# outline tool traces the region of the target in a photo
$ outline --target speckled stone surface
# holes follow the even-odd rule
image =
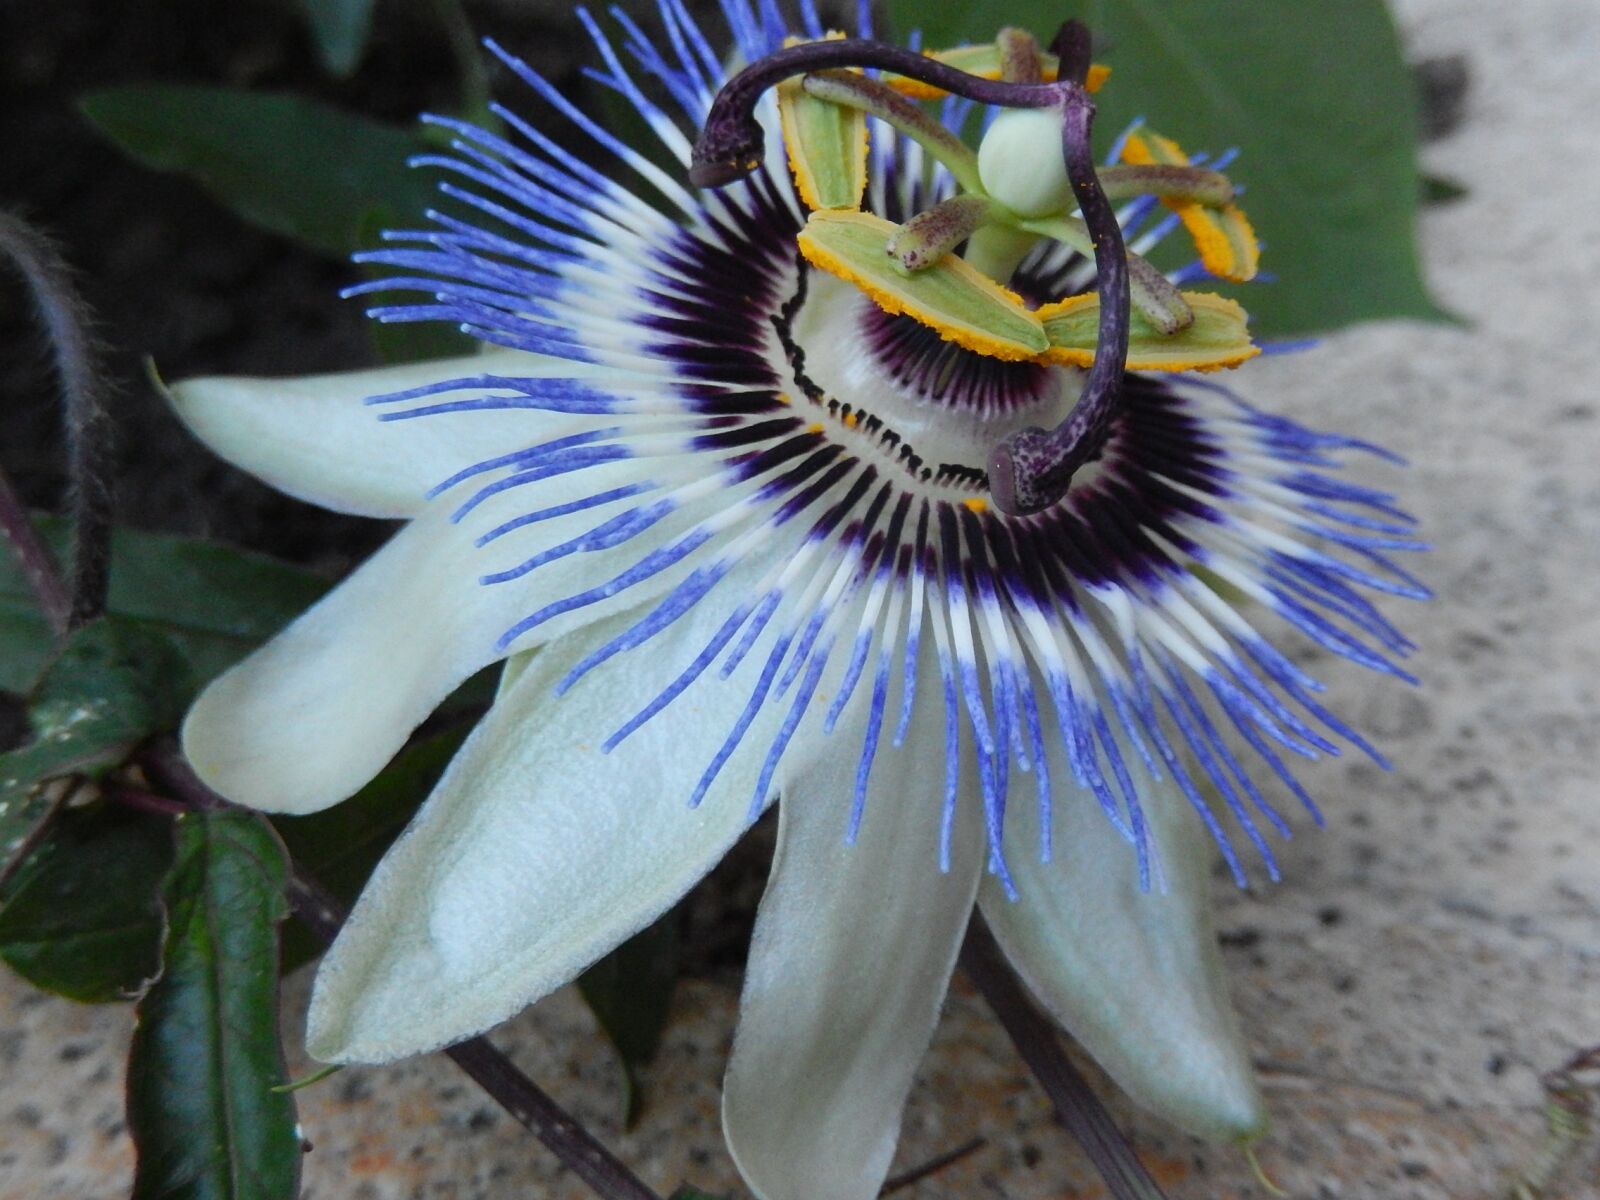
[[[1396,761],[1392,775],[1348,759],[1312,773],[1332,827],[1303,833],[1284,853],[1285,884],[1241,895],[1219,881],[1220,922],[1238,999],[1277,1126],[1260,1151],[1265,1168],[1295,1197],[1448,1200],[1503,1195],[1505,1175],[1532,1154],[1542,1134],[1537,1075],[1600,1037],[1600,819],[1594,776],[1600,713],[1600,390],[1595,381],[1600,253],[1600,19],[1592,0],[1401,0],[1396,9],[1413,56],[1466,55],[1472,79],[1462,126],[1424,151],[1427,168],[1467,183],[1469,197],[1423,216],[1423,252],[1435,294],[1473,326],[1388,325],[1345,332],[1311,354],[1253,364],[1237,381],[1254,399],[1313,423],[1360,431],[1410,456],[1406,479],[1374,464],[1369,480],[1403,487],[1437,549],[1419,568],[1439,598],[1403,616],[1420,645],[1421,689],[1377,685],[1343,663],[1315,660],[1341,705]],[[445,1060],[435,1057],[387,1070],[350,1070],[303,1094],[307,1200],[458,1200],[583,1197],[585,1191]],[[127,1008],[85,1008],[31,994],[9,975],[0,979],[0,1200],[97,1200],[125,1195],[132,1159],[120,1118],[121,1063],[132,1021]],[[495,1035],[519,1062],[663,1191],[687,1177],[715,1190],[737,1187],[718,1134],[718,1087],[737,997],[728,983],[696,981],[683,986],[641,1126],[619,1132],[620,1082],[587,1014],[571,993],[558,994]],[[980,1135],[985,1147],[909,1193],[925,1200],[1104,1196],[977,1000],[959,986],[912,1097],[898,1166],[910,1166]],[[1238,1155],[1203,1146],[1118,1108],[1174,1200],[1266,1195]],[[1555,1195],[1600,1197],[1594,1148]],[[306,980],[291,984],[287,1028],[298,1028]]]

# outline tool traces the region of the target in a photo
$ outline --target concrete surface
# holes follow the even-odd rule
[[[1398,763],[1390,776],[1350,760],[1312,774],[1331,828],[1301,837],[1283,854],[1286,883],[1258,895],[1218,885],[1228,961],[1277,1126],[1260,1151],[1266,1170],[1295,1197],[1458,1200],[1502,1196],[1504,1176],[1535,1153],[1543,1131],[1537,1075],[1600,1037],[1600,822],[1593,779],[1600,714],[1600,388],[1595,383],[1600,245],[1600,19],[1592,0],[1400,0],[1396,9],[1414,56],[1465,54],[1472,80],[1461,128],[1425,150],[1425,166],[1469,185],[1466,200],[1426,212],[1421,226],[1427,273],[1441,301],[1473,322],[1471,329],[1399,324],[1348,331],[1308,356],[1252,364],[1239,383],[1266,407],[1382,440],[1415,462],[1403,487],[1437,549],[1420,568],[1439,598],[1405,615],[1423,687],[1376,686],[1342,663],[1316,662],[1344,710]],[[391,1069],[349,1071],[303,1094],[307,1200],[460,1200],[587,1195],[443,1058]],[[0,981],[0,1200],[96,1200],[125,1194],[132,1158],[120,1121],[121,1063],[132,1019],[127,1008],[86,1008],[31,994],[9,975]],[[664,1191],[687,1176],[712,1189],[736,1185],[717,1132],[717,1093],[736,998],[731,986],[702,981],[683,987],[641,1126],[618,1132],[619,1082],[581,1004],[562,993],[497,1035],[528,1070]],[[925,1200],[1104,1196],[974,996],[958,989],[913,1096],[898,1164],[908,1167],[980,1135],[987,1145],[909,1193]],[[1123,1113],[1173,1200],[1266,1195],[1244,1162]],[[1600,1197],[1593,1145],[1552,1196]],[[292,985],[288,1029],[295,1029],[305,988]]]

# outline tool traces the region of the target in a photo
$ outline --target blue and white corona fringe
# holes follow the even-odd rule
[[[1317,813],[1289,764],[1370,747],[1319,700],[1320,686],[1286,652],[1298,640],[1402,679],[1409,644],[1374,603],[1426,592],[1392,557],[1421,547],[1391,496],[1343,477],[1346,459],[1381,449],[1260,411],[1209,374],[1255,355],[1238,305],[1184,286],[1255,274],[1256,244],[1222,169],[1141,126],[1119,139],[1111,161],[1085,167],[1087,91],[1105,80],[1068,41],[1044,52],[1024,33],[922,59],[950,68],[933,83],[848,54],[872,37],[831,38],[812,15],[724,0],[732,42],[708,39],[677,0],[661,0],[658,22],[593,33],[600,80],[642,114],[658,145],[629,146],[508,52],[489,46],[542,109],[569,121],[588,149],[576,153],[504,107],[501,134],[443,118],[453,149],[421,160],[441,173],[441,211],[363,259],[387,267],[377,320],[451,322],[484,343],[475,357],[307,379],[196,379],[173,389],[178,413],[217,452],[287,492],[335,510],[408,521],[387,546],[267,646],[212,684],[188,715],[183,744],[200,776],[234,802],[302,814],[343,801],[373,777],[444,697],[478,669],[506,660],[498,698],[372,880],[318,974],[307,1045],[324,1060],[381,1063],[485,1030],[562,984],[676,903],[775,801],[778,849],[754,936],[723,1112],[731,1152],[762,1198],[867,1200],[887,1173],[906,1093],[932,1030],[974,903],[1033,992],[1137,1101],[1197,1134],[1226,1140],[1255,1136],[1265,1120],[1220,971],[1207,898],[1210,860],[1276,879],[1272,840],[1288,836],[1291,805]],[[761,140],[708,169],[699,137],[734,64],[785,63],[802,65],[746,100]],[[1064,95],[1064,107],[990,108],[976,149],[955,137],[974,99]],[[1195,263],[1164,276],[1141,256],[1171,237],[1195,242]],[[984,85],[963,100],[939,85],[960,72]]]

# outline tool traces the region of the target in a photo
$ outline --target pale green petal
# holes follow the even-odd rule
[[[191,708],[182,730],[184,751],[203,780],[229,800],[265,810],[295,813],[314,811],[352,795],[385,765],[417,724],[462,680],[499,657],[495,637],[526,611],[526,595],[477,582],[485,564],[468,531],[450,523],[450,506],[440,501],[407,526],[353,574],[274,639],[213,682]]]
[[[905,1098],[933,1031],[970,912],[983,859],[980,811],[969,785],[957,818],[950,873],[939,869],[939,836],[943,783],[943,714],[930,707],[899,751],[884,737],[874,766],[859,840],[845,844],[863,730],[861,720],[821,737],[816,767],[785,787],[780,803],[780,838],[769,884],[760,909],[746,974],[739,1026],[724,1088],[723,1126],[730,1149],[748,1186],[760,1200],[871,1200],[882,1184],[895,1149]],[[936,679],[932,661],[923,678]]]
[[[1002,948],[1032,991],[1137,1103],[1195,1135],[1222,1142],[1260,1135],[1267,1123],[1248,1053],[1230,1002],[1211,916],[1210,869],[1215,853],[1201,824],[1178,789],[1143,778],[1140,793],[1166,884],[1166,893],[1140,891],[1134,850],[1113,830],[1092,798],[1074,788],[1054,801],[1054,861],[1039,862],[1037,810],[1034,805],[1014,803],[1007,813],[1006,845],[1020,899],[1013,902],[986,880],[979,903]],[[1057,780],[1071,779],[1056,755]]]
[[[511,350],[368,370],[289,378],[209,377],[179,382],[167,394],[177,416],[215,453],[286,493],[326,508],[365,516],[405,518],[421,512],[428,490],[463,467],[522,446],[561,436],[586,419],[525,410],[468,411],[395,421],[380,420],[383,409],[364,405],[365,398],[482,374],[517,377],[578,375],[592,369],[582,364]],[[450,401],[505,392],[482,388],[449,396]]]
[[[517,673],[450,767],[421,813],[379,866],[318,974],[309,1018],[308,1049],[320,1060],[382,1062],[432,1049],[491,1027],[561,985],[674,904],[747,829],[754,781],[784,706],[768,705],[698,808],[687,806],[693,789],[745,703],[764,653],[760,646],[727,681],[712,671],[610,753],[601,750],[604,739],[670,682],[711,637],[727,610],[704,602],[646,645],[591,672],[558,699],[552,689],[575,664],[628,626],[634,615],[611,618],[517,661]]]

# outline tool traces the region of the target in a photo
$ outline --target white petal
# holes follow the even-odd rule
[[[577,375],[589,370],[585,365],[506,349],[484,354],[376,369],[292,378],[210,377],[184,381],[173,386],[167,395],[177,415],[215,453],[290,495],[338,511],[376,517],[410,517],[422,510],[428,490],[458,469],[525,444],[559,436],[578,419],[524,410],[467,411],[396,421],[381,421],[381,411],[362,403],[368,397],[486,373],[517,377]],[[491,388],[450,394],[451,401],[493,393]]]
[[[693,519],[692,513],[663,523],[646,536],[600,551],[566,555],[515,580],[485,585],[481,577],[592,528],[609,514],[581,511],[536,523],[478,548],[474,538],[511,516],[632,481],[639,474],[634,463],[608,463],[501,493],[455,524],[456,498],[438,498],[337,588],[266,645],[212,683],[191,708],[183,729],[184,750],[205,782],[230,800],[267,811],[303,813],[326,807],[353,794],[384,766],[418,724],[469,675],[505,656],[497,642],[515,623],[545,606],[608,580]],[[566,611],[515,640],[522,651],[654,598],[693,567],[686,563],[627,589]]]
[[[940,873],[938,845],[943,786],[943,711],[930,703],[899,752],[882,741],[859,837],[854,847],[844,844],[861,741],[859,723],[822,738],[817,767],[785,786],[780,803],[780,838],[772,876],[762,902],[747,968],[740,1021],[724,1088],[723,1121],[728,1145],[746,1182],[761,1200],[869,1200],[880,1189],[894,1152],[907,1091],[931,1037],[973,902],[983,855],[979,815],[969,787],[957,820],[950,873]]]
[[[436,504],[273,640],[211,683],[190,710],[182,730],[183,750],[203,780],[229,800],[264,810],[295,813],[314,811],[352,795],[386,764],[411,732],[460,681],[499,657],[493,640],[521,611],[514,595],[477,583],[482,566],[466,532],[450,523],[448,506]]]
[[[1134,775],[1168,890],[1140,892],[1135,851],[1110,826],[1092,797],[1072,788],[1055,799],[1053,862],[1040,863],[1037,807],[1014,802],[1007,813],[1007,855],[1021,899],[1012,902],[989,880],[980,894],[981,909],[1011,962],[1038,998],[1138,1104],[1194,1134],[1217,1141],[1247,1139],[1262,1133],[1267,1120],[1229,996],[1211,916],[1210,874],[1214,850],[1186,799],[1169,783]],[[1058,754],[1053,764],[1056,779],[1071,780]]]
[[[609,754],[600,743],[677,675],[715,631],[723,610],[702,604],[648,644],[589,673],[559,699],[551,690],[573,665],[628,625],[628,615],[601,622],[516,663],[517,673],[451,766],[413,825],[381,863],[318,974],[309,1021],[308,1050],[324,1061],[380,1062],[426,1051],[481,1031],[561,985],[674,904],[746,830],[755,775],[781,712],[769,705],[698,808],[687,807],[693,788],[750,694],[755,653],[728,681],[711,672]]]

